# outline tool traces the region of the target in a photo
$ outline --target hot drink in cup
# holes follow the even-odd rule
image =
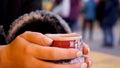
[[[83,52],[83,46],[82,37],[79,35],[75,33],[71,33],[73,34],[46,34],[46,36],[47,36],[52,39],[53,39],[53,44],[52,42],[51,47],[55,47],[66,48],[74,48],[78,49]],[[80,56],[82,57],[78,57],[74,59],[69,60],[65,60],[55,61],[55,63],[73,63],[80,62],[84,62],[84,56]]]

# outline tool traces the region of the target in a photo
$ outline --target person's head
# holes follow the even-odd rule
[[[71,31],[69,27],[63,19],[57,15],[54,14],[50,12],[44,11],[34,11],[36,12],[32,12],[29,14],[25,14],[14,21],[10,27],[10,29],[7,36],[8,43],[15,39],[15,37],[25,32],[26,31],[30,31],[44,33],[42,34],[51,33],[67,33],[71,32]]]

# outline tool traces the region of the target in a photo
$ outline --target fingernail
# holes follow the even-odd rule
[[[77,53],[77,57],[79,57],[83,55],[81,51],[78,51]]]
[[[86,63],[82,63],[84,64],[81,64],[81,68],[87,68],[87,64]]]
[[[90,48],[88,48],[88,52],[90,52]]]
[[[92,65],[92,61],[89,61],[89,65],[91,68]]]

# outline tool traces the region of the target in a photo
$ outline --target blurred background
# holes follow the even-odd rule
[[[0,5],[1,5],[2,11],[0,11],[0,19],[1,17],[0,24],[1,25],[0,29],[4,28],[1,26],[4,26],[5,33],[7,33],[8,28],[9,29],[8,25],[9,25],[17,18],[25,13],[27,13],[36,10],[43,10],[50,11],[61,16],[67,23],[70,27],[72,31],[72,32],[76,32],[82,35],[84,42],[85,42],[90,46],[91,50],[90,56],[93,58],[93,64],[92,68],[114,68],[115,65],[115,68],[120,68],[120,29],[120,19],[119,21],[120,13],[120,4],[119,6],[120,0],[25,0],[15,0],[11,1],[7,0],[3,0],[5,1],[2,1]],[[0,30],[1,32],[2,34],[2,30]]]
[[[61,16],[69,25],[72,31],[72,32],[76,32],[83,36],[83,40],[90,46],[92,53],[91,51],[90,55],[93,59],[93,64],[92,68],[114,68],[114,66],[117,68],[119,68],[120,67],[119,62],[120,64],[120,19],[119,21],[120,13],[120,5],[119,7],[120,0],[65,0],[46,0],[44,3],[43,9],[54,12],[55,13]]]

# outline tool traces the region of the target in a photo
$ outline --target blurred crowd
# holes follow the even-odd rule
[[[73,32],[74,32],[80,29],[80,23],[82,22],[78,21],[80,15],[81,16],[83,17],[82,32],[83,40],[86,36],[85,37],[86,29],[87,28],[89,27],[89,39],[92,40],[93,36],[94,22],[97,21],[102,31],[104,38],[103,42],[103,46],[108,47],[113,47],[114,45],[114,39],[115,39],[114,37],[113,28],[116,23],[117,23],[118,17],[119,1],[120,0],[55,0],[54,3],[53,8],[50,10],[53,11],[55,13],[60,15],[68,24]]]
[[[85,38],[86,28],[90,27],[89,28],[89,39],[92,40],[93,36],[94,22],[97,21],[101,29],[104,36],[104,39],[103,46],[112,47],[114,46],[114,37],[113,28],[116,23],[118,19],[118,12],[119,4],[119,0],[20,0],[15,0],[11,1],[7,0],[3,0],[0,5],[2,10],[0,15],[1,20],[0,21],[1,22],[0,25],[3,25],[4,27],[5,33],[7,33],[9,26],[11,23],[12,22],[21,15],[25,14],[23,13],[28,13],[35,10],[45,10],[50,11],[59,15],[67,22],[73,32],[78,31],[81,27],[82,29],[82,33],[83,39]],[[79,20],[79,18],[80,16],[84,17],[83,18],[82,27]]]

